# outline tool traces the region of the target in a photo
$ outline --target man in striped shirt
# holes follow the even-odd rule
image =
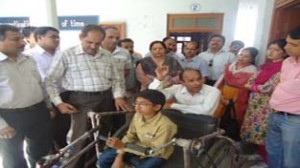
[[[71,142],[78,138],[86,131],[87,127],[86,114],[90,111],[101,112],[119,110],[131,110],[123,98],[125,91],[125,84],[118,72],[112,57],[109,52],[99,48],[105,36],[104,30],[99,25],[87,25],[82,30],[80,36],[81,44],[68,49],[55,56],[45,79],[46,88],[51,100],[61,112],[71,114],[71,127],[69,132]],[[66,92],[68,98],[63,101],[59,94],[59,85],[61,85]],[[111,131],[111,123],[108,123],[104,128],[107,132]],[[82,148],[83,144],[77,144],[75,147],[77,152]]]

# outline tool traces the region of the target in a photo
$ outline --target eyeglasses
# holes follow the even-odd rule
[[[135,107],[137,106],[144,107],[149,106],[153,106],[153,104],[152,103],[142,102],[136,102],[131,105]]]
[[[213,59],[209,60],[208,66],[210,67],[213,66]]]
[[[53,39],[60,39],[60,36],[52,35],[50,36],[43,36],[46,37]]]

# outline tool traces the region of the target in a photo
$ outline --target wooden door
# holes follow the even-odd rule
[[[300,0],[278,0],[276,1],[275,2],[274,11],[272,19],[272,23],[269,41],[271,41],[275,40],[279,38],[286,38],[286,37],[290,31],[298,26],[300,26]]]

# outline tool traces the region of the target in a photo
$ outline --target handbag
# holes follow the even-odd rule
[[[234,140],[239,141],[241,140],[240,135],[240,127],[238,122],[236,113],[235,106],[233,99],[230,99],[228,105],[226,106],[224,114],[221,118],[220,123],[220,128],[224,129],[226,131],[225,134],[227,136],[233,139]]]

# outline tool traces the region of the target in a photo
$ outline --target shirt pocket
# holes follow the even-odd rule
[[[144,141],[141,143],[148,144],[150,145],[152,141],[156,138],[157,134],[157,132],[158,128],[146,128],[144,129],[141,139]]]

